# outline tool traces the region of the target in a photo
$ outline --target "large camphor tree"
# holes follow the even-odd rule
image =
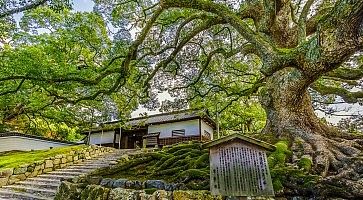
[[[311,157],[314,167],[314,172],[322,177],[321,182],[329,189],[320,194],[352,198],[363,197],[363,186],[361,182],[362,160],[363,139],[358,136],[353,136],[330,127],[320,121],[315,114],[312,104],[311,93],[323,95],[333,94],[340,97],[347,102],[354,103],[363,97],[363,92],[359,91],[360,81],[363,75],[359,60],[363,44],[363,1],[357,0],[188,0],[95,0],[94,12],[105,20],[100,24],[107,24],[113,31],[112,37],[98,40],[99,31],[86,29],[94,34],[90,44],[86,38],[84,45],[88,48],[86,58],[91,64],[77,74],[75,70],[77,59],[71,64],[59,65],[68,69],[61,73],[46,73],[46,78],[22,74],[7,79],[9,74],[3,74],[2,82],[15,81],[13,85],[5,89],[16,92],[22,88],[22,82],[31,81],[41,85],[45,89],[47,97],[70,105],[101,98],[115,92],[122,96],[122,88],[133,91],[131,96],[142,98],[146,96],[155,97],[154,88],[169,89],[173,96],[200,101],[209,94],[218,93],[216,99],[226,98],[225,108],[245,98],[258,99],[266,113],[267,121],[263,133],[272,133],[278,138],[288,138],[294,150],[294,158]],[[107,48],[108,42],[125,41],[126,35],[131,42],[125,42],[117,48]],[[4,9],[0,17],[5,17],[18,11],[13,9]],[[35,7],[54,1],[33,1]],[[73,88],[71,93],[64,92],[66,88]],[[21,11],[29,9],[20,5]],[[70,37],[70,42],[77,39]],[[82,36],[84,32],[77,33]]]
[[[144,87],[148,88],[153,79],[152,86],[166,89],[175,92],[174,96],[183,96],[198,95],[203,98],[209,92],[224,90],[226,101],[235,96],[257,96],[267,115],[267,121],[263,133],[272,133],[277,137],[288,138],[294,150],[295,157],[310,156],[313,162],[315,173],[322,176],[325,184],[331,184],[331,188],[350,188],[339,195],[350,197],[363,196],[363,186],[358,180],[362,164],[357,157],[361,156],[363,142],[362,138],[343,133],[321,122],[314,112],[310,92],[326,95],[331,94],[339,96],[347,102],[355,103],[363,96],[361,91],[351,90],[345,85],[354,85],[358,87],[363,74],[356,58],[360,56],[363,45],[363,0],[237,0],[233,1],[180,0],[140,1],[98,1],[97,3],[101,13],[110,17],[110,21],[127,24],[130,29],[137,32],[136,37],[122,63],[125,72],[135,67],[140,69]],[[192,92],[188,89],[203,86],[203,91],[197,89]],[[186,89],[183,94],[179,89]],[[234,75],[229,77],[230,72]],[[143,67],[145,63],[150,64]],[[217,85],[216,80],[220,81]]]

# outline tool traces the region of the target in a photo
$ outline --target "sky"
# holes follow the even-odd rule
[[[93,1],[89,0],[74,0],[73,2],[73,6],[74,10],[81,11],[92,11],[93,9],[94,4]]]

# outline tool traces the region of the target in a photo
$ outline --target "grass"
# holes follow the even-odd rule
[[[36,161],[40,161],[53,156],[61,154],[65,154],[73,150],[77,150],[81,149],[85,147],[85,145],[78,145],[76,146],[60,147],[47,150],[24,151],[15,151],[5,152],[0,154],[0,170],[3,169],[8,168],[12,168],[25,164],[30,164]]]

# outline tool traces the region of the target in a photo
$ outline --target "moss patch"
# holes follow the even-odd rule
[[[184,143],[167,147],[155,152],[142,154],[130,157],[130,160],[123,162],[112,168],[101,169],[93,173],[94,175],[101,176],[105,178],[125,178],[131,180],[138,180],[142,181],[156,179],[160,179],[169,182],[173,182],[184,183],[189,189],[209,189],[209,153],[207,149],[202,149],[201,143],[195,142],[187,142],[189,143]]]
[[[287,187],[291,189],[298,189],[302,191],[306,190],[310,190],[312,186],[314,186],[318,180],[318,176],[310,174],[309,171],[312,165],[312,161],[308,158],[301,158],[297,164],[298,166],[291,164],[287,162],[293,153],[289,150],[288,141],[280,141],[275,144],[276,150],[268,156],[268,161],[274,188],[275,192],[280,193]]]

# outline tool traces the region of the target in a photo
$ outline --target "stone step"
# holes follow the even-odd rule
[[[67,176],[78,176],[85,173],[79,172],[73,172],[69,171],[57,170],[58,171],[53,171],[46,174],[47,175],[59,175],[64,176],[62,175]]]
[[[68,172],[74,172],[87,173],[91,171],[93,171],[91,170],[95,168],[65,168],[57,171]]]
[[[120,151],[116,150],[114,153],[106,154],[102,156],[93,158],[89,160],[80,161],[72,165],[70,165],[65,168],[54,171],[31,178],[18,182],[13,185],[5,186],[2,188],[0,188],[0,200],[12,200],[10,199],[19,200],[46,200],[53,199],[62,179],[70,179],[80,175],[88,173],[97,169],[110,166],[111,164],[115,164],[118,159],[123,155],[133,151]]]
[[[29,181],[25,180],[27,181],[21,181],[16,183],[15,185],[19,185],[29,187],[44,189],[48,189],[57,190],[60,182],[45,182],[47,183],[34,181]]]
[[[60,180],[56,180],[50,179],[41,178],[38,176],[39,177],[27,178],[26,181],[35,182],[47,184],[60,184]]]
[[[74,164],[71,166],[75,166],[88,165],[107,165],[109,161],[101,161],[97,162],[85,162]]]
[[[100,167],[104,167],[109,166],[108,162],[107,164],[103,163],[104,164],[99,163],[101,164],[94,163],[90,164],[92,163],[88,164],[81,164],[77,165],[79,164],[73,165],[74,167],[78,166],[82,167],[85,166],[97,168]]]
[[[7,186],[3,186],[4,189],[8,189],[10,191],[18,192],[23,193],[27,193],[38,196],[45,197],[51,197],[55,195],[56,191],[56,189],[44,189],[29,187],[18,185],[9,185]]]
[[[37,177],[45,179],[58,180],[62,180],[74,178],[76,176],[68,175],[70,176],[64,175],[55,175],[47,174],[43,174],[38,176]]]
[[[17,192],[10,190],[4,189],[0,189],[0,198],[3,198],[7,200],[13,199],[14,200],[51,200],[54,198],[50,197],[45,197],[34,195],[29,193],[21,192]]]
[[[72,169],[77,170],[79,169],[84,170],[92,170],[98,168],[94,166],[80,165],[78,166],[72,166],[65,169],[67,169],[74,170]]]

